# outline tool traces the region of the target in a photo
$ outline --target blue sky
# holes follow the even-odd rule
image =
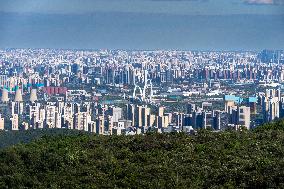
[[[117,49],[179,49],[222,50],[259,50],[264,48],[279,49],[284,49],[284,0],[8,0],[0,0],[0,48],[7,48],[11,47],[50,48],[91,48],[98,49],[102,48]]]

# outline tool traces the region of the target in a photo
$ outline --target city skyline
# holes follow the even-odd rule
[[[0,85],[1,89],[0,110],[0,130],[8,130],[52,129],[56,128],[81,130],[103,135],[124,134],[128,135],[144,133],[152,129],[156,129],[160,132],[190,132],[204,128],[208,128],[218,131],[223,131],[229,128],[238,129],[241,125],[249,130],[271,121],[284,117],[283,95],[284,73],[284,57],[283,50],[277,51],[264,50],[260,52],[208,52],[176,51],[111,51],[107,50],[85,51],[46,49],[8,49],[0,51]]]

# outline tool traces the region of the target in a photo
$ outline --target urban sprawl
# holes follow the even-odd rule
[[[0,85],[1,89],[0,118],[0,130],[20,130],[58,128],[81,130],[104,135],[126,135],[141,134],[151,131],[162,132],[182,132],[191,133],[202,128],[217,131],[228,129],[252,129],[262,124],[284,117],[284,99],[282,95],[284,80],[284,51],[278,51],[264,50],[260,52],[246,52],[173,51],[165,51],[161,50],[151,51],[97,50],[66,50],[44,49],[1,49],[0,54]]]

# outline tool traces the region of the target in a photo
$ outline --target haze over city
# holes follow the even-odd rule
[[[173,49],[196,50],[248,50],[279,49],[283,48],[284,42],[284,6],[282,0],[182,0],[87,0],[83,1],[75,0],[50,1],[46,0],[18,0],[10,1],[0,0],[0,48],[53,48],[76,49]]]

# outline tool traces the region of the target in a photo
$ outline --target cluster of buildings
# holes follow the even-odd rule
[[[131,134],[144,133],[153,129],[159,132],[191,132],[200,128],[209,128],[218,131],[228,128],[238,129],[242,126],[251,129],[263,123],[275,120],[284,116],[282,103],[284,99],[281,95],[282,85],[284,81],[284,51],[243,52],[205,52],[183,51],[111,51],[107,50],[93,51],[80,51],[44,49],[7,49],[0,51],[0,85],[1,91],[0,114],[0,130],[18,130],[52,128],[61,128],[81,130],[101,134]]]
[[[170,113],[165,111],[166,107],[162,106],[156,107],[157,111],[155,113],[148,104],[126,104],[120,107],[112,105],[101,104],[91,101],[81,101],[81,103],[73,101],[65,100],[73,94],[66,93],[64,97],[59,95],[54,101],[42,101],[37,98],[37,89],[31,89],[25,101],[22,95],[21,89],[17,89],[14,94],[9,94],[5,88],[2,92],[0,111],[2,112],[0,122],[0,130],[24,130],[31,129],[60,128],[73,129],[87,131],[100,134],[104,134],[141,133],[147,132],[150,129],[156,129],[161,132],[169,132],[186,130],[190,131],[194,129],[210,127],[210,123],[207,119],[209,112],[203,110],[212,108],[212,104],[208,103],[203,103],[201,109],[192,104],[187,105],[188,109],[186,113],[180,112],[174,112]],[[220,112],[213,112],[215,121],[213,127],[216,130],[220,130]],[[84,94],[79,97],[85,99]]]

